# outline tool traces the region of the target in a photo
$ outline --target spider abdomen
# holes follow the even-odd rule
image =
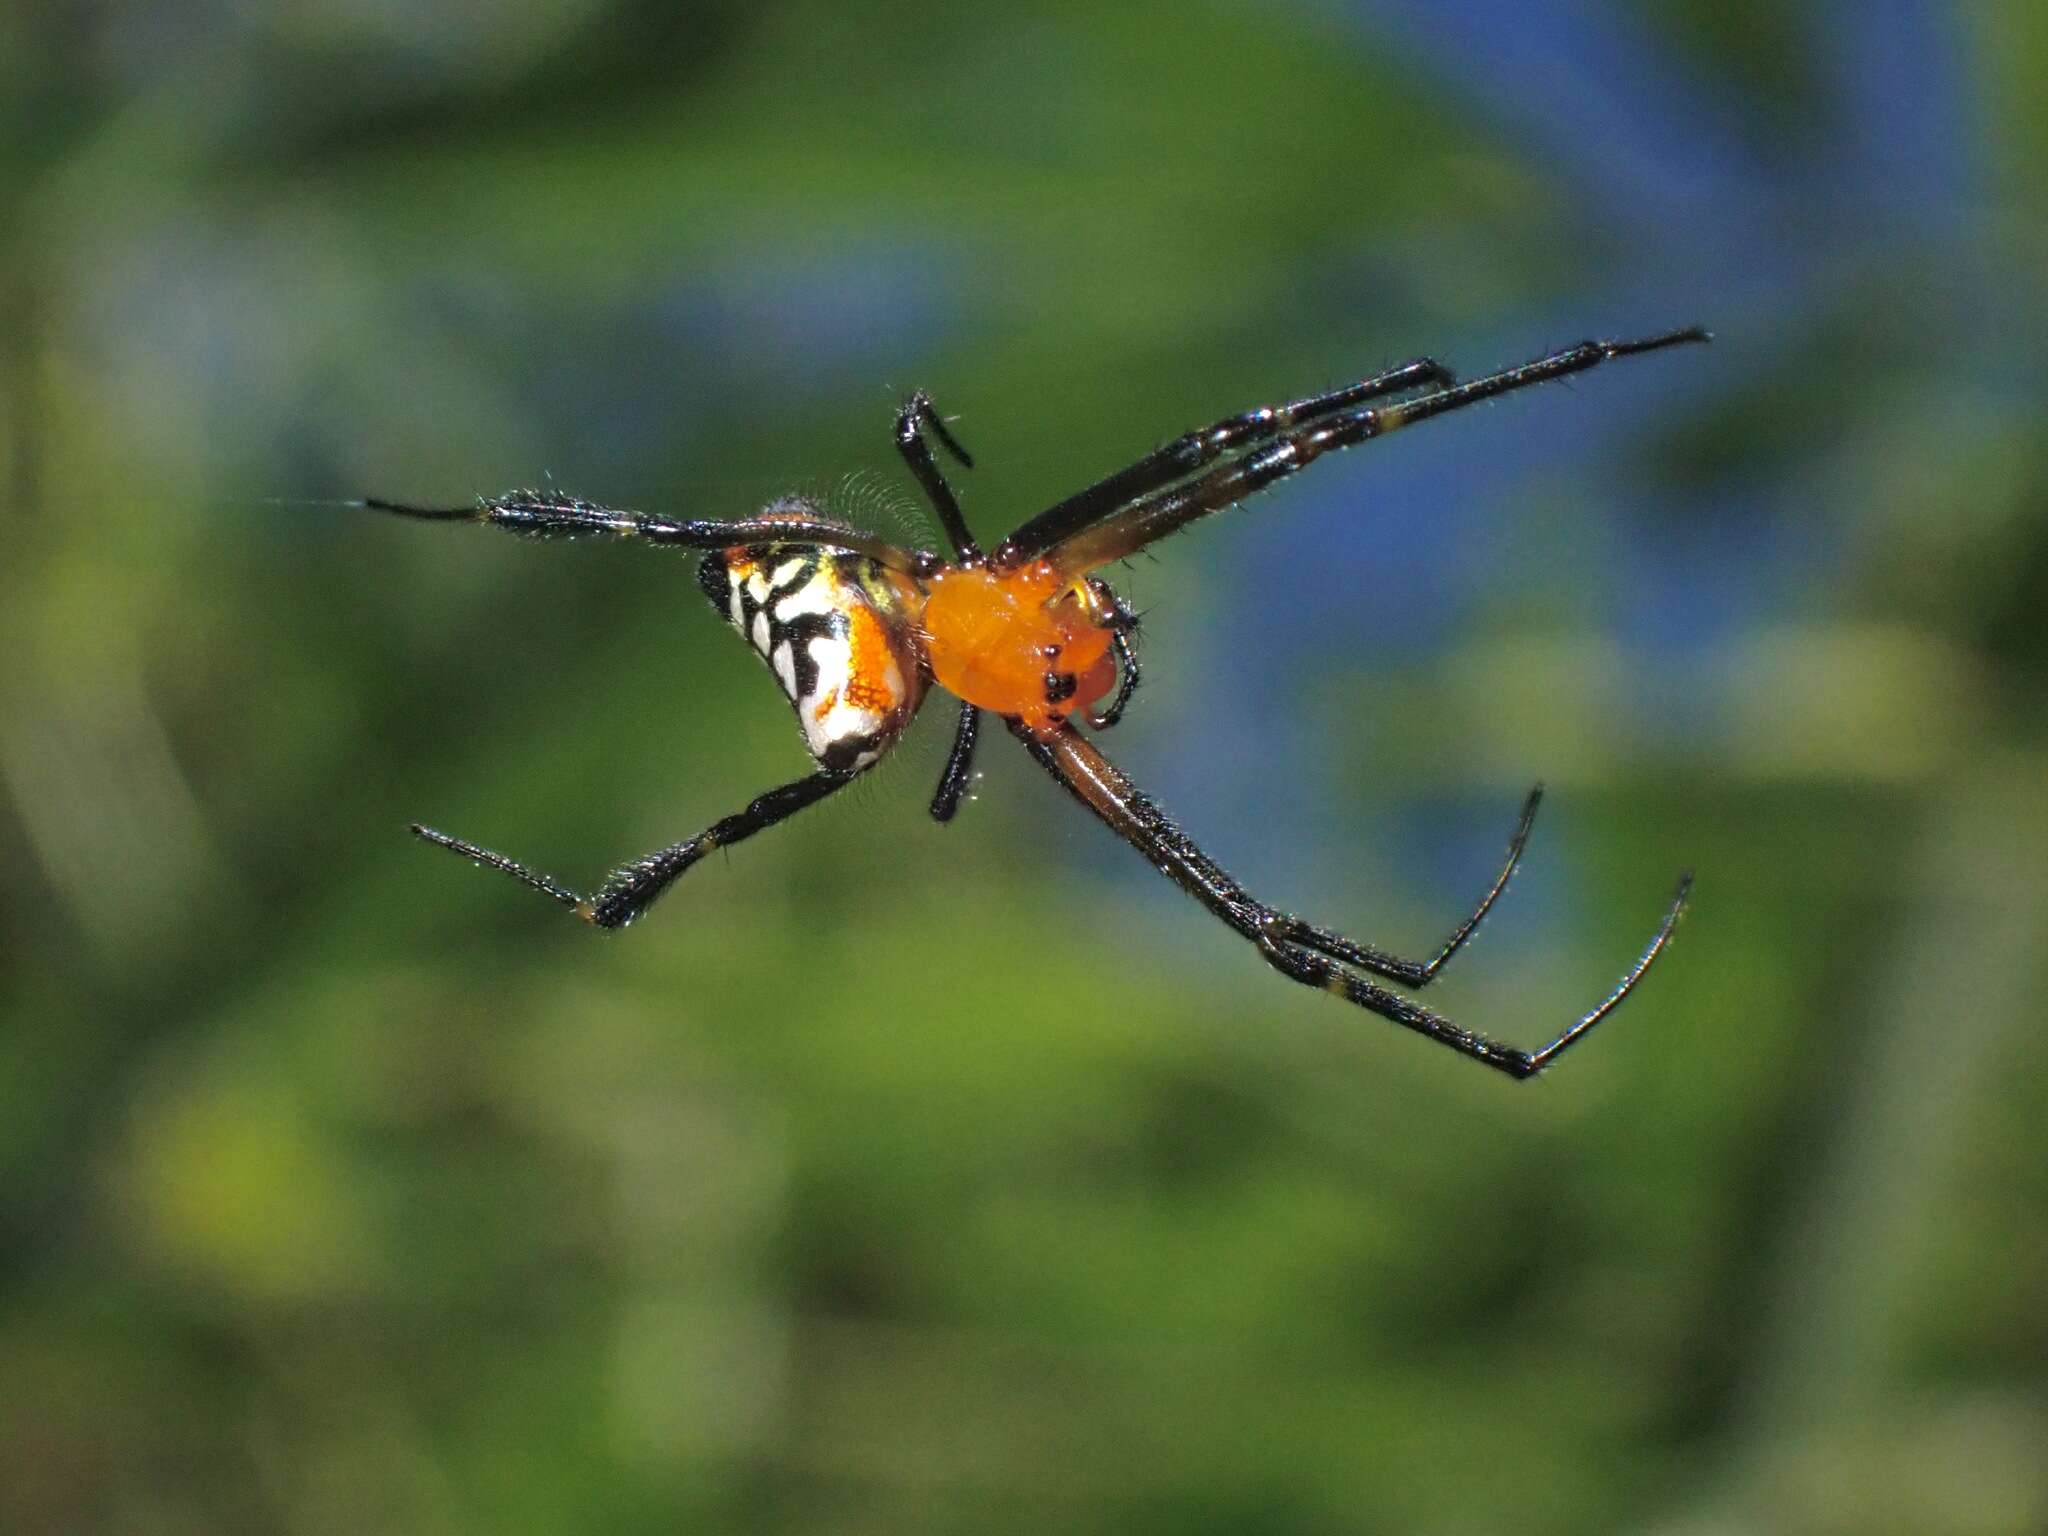
[[[925,686],[914,633],[918,594],[908,579],[863,556],[806,545],[766,545],[729,548],[706,555],[698,575],[705,594],[770,668],[792,704],[809,753],[826,769],[851,772],[869,767],[891,747],[915,714]]]
[[[986,565],[946,567],[931,578],[923,616],[928,661],[935,681],[968,702],[1042,730],[1101,699],[1116,684],[1112,630],[1094,621],[1076,586],[1058,574],[1048,562],[1040,561],[1013,571],[998,571]]]

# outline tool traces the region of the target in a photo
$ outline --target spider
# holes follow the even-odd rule
[[[519,490],[451,509],[365,499],[361,507],[421,520],[484,522],[530,538],[618,537],[704,551],[697,578],[704,593],[770,667],[794,708],[816,772],[771,790],[694,836],[619,867],[588,895],[476,844],[415,824],[415,836],[518,880],[601,929],[624,928],[709,852],[752,836],[843,788],[891,750],[935,683],[959,702],[953,743],[929,811],[942,824],[954,816],[969,785],[983,712],[992,713],[1066,791],[1292,980],[1333,994],[1519,1080],[1540,1072],[1623,1002],[1665,947],[1684,908],[1691,877],[1685,874],[1650,943],[1608,996],[1539,1049],[1522,1050],[1471,1031],[1381,983],[1421,990],[1437,976],[1487,916],[1520,862],[1543,791],[1540,784],[1526,797],[1499,873],[1473,911],[1428,960],[1405,959],[1265,904],[1233,879],[1075,728],[1077,718],[1097,732],[1115,725],[1139,684],[1134,613],[1097,573],[1199,518],[1242,501],[1328,453],[1508,392],[1617,359],[1710,339],[1695,326],[1635,340],[1588,341],[1463,383],[1425,356],[1322,394],[1242,412],[1182,436],[1039,513],[986,553],[972,536],[931,444],[971,469],[972,461],[922,390],[910,396],[895,419],[895,443],[954,551],[950,561],[929,549],[906,550],[830,516],[816,501],[792,495],[740,520],[683,519],[611,509],[549,490]]]

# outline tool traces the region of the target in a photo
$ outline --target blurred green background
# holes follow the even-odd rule
[[[2037,1000],[2048,977],[2048,433],[2044,428],[2048,14],[2037,4],[1532,3],[902,7],[585,1],[100,4],[0,14],[0,870],[0,1529],[9,1532],[2036,1532],[2048,1523],[2048,1049]],[[1695,322],[1720,338],[1455,416],[1342,458],[1167,545],[1119,579],[1147,617],[1147,688],[1107,749],[1256,891],[1388,947],[1426,950],[1483,887],[1530,781],[1552,794],[1510,898],[1432,998],[1460,1021],[1533,1045],[1597,996],[1646,937],[1678,867],[1700,883],[1669,961],[1582,1052],[1524,1088],[1278,978],[994,737],[977,800],[943,830],[924,816],[948,711],[856,790],[694,873],[630,935],[610,939],[404,835],[417,816],[584,884],[807,768],[774,682],[701,601],[685,559],[378,520],[347,498],[454,499],[543,480],[615,504],[728,516],[800,487],[924,540],[887,432],[902,393],[929,386],[980,463],[960,488],[987,536],[1184,427],[1428,351],[1470,373],[1575,340]]]

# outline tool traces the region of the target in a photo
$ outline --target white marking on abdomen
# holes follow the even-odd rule
[[[851,678],[851,642],[845,637],[816,637],[809,642],[808,653],[818,670],[815,691],[799,702],[799,714],[808,745],[814,756],[822,757],[832,747],[848,738],[877,733],[890,736],[888,713],[854,705],[845,698]],[[828,698],[833,701],[820,719],[815,712],[817,702]],[[879,752],[862,755],[861,766],[879,756]],[[900,673],[891,683],[900,684]]]
[[[828,581],[820,577],[783,596],[773,607],[777,624],[787,624],[797,617],[807,614],[827,614],[840,611],[842,604],[835,600],[836,595]]]

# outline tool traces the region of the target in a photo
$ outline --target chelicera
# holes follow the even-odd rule
[[[1134,615],[1098,573],[1203,516],[1246,499],[1322,456],[1455,409],[1621,358],[1710,339],[1696,326],[1636,340],[1589,341],[1462,383],[1431,358],[1419,358],[1332,391],[1236,414],[1184,435],[1038,514],[986,553],[974,539],[931,445],[968,467],[972,462],[922,391],[905,402],[896,420],[896,444],[953,550],[905,550],[842,522],[811,499],[787,498],[741,520],[682,519],[607,508],[551,491],[523,490],[444,510],[367,499],[362,506],[417,519],[484,522],[532,538],[623,537],[704,551],[698,579],[705,594],[771,668],[794,708],[816,771],[765,793],[698,834],[619,867],[587,895],[483,847],[416,824],[416,836],[518,880],[602,929],[626,927],[710,850],[739,842],[841,789],[889,752],[936,684],[959,703],[953,745],[930,809],[937,821],[952,819],[970,782],[982,715],[990,712],[1073,797],[1244,939],[1278,972],[1400,1024],[1517,1079],[1535,1075],[1621,1003],[1664,949],[1682,912],[1691,877],[1685,875],[1649,944],[1606,998],[1539,1049],[1523,1051],[1466,1029],[1382,983],[1420,990],[1439,973],[1492,909],[1521,858],[1541,796],[1540,786],[1527,797],[1501,869],[1473,912],[1426,961],[1401,958],[1269,906],[1246,891],[1104,757],[1086,733],[1114,726],[1139,683]]]

